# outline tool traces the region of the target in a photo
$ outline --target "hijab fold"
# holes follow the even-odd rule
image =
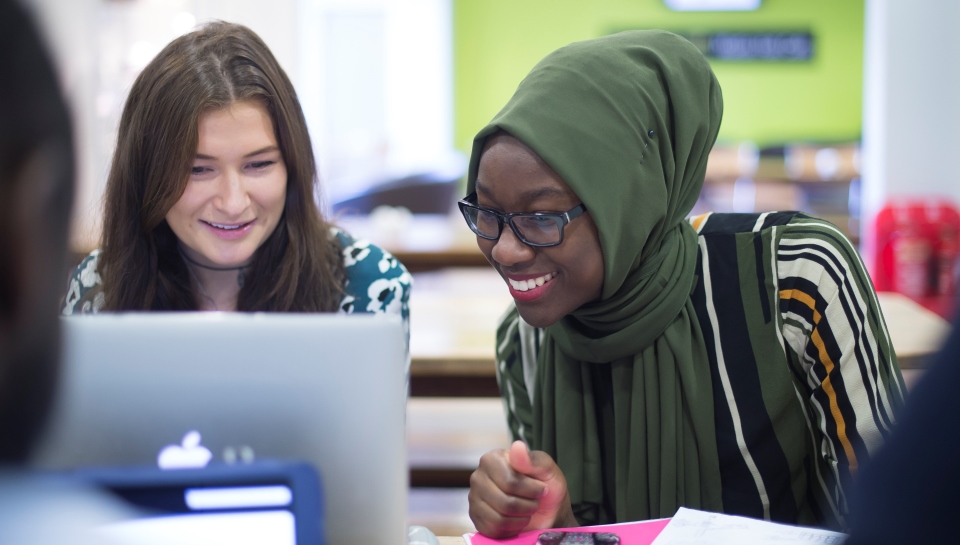
[[[520,140],[544,159],[584,202],[598,229],[604,260],[604,283],[600,299],[585,305],[546,329],[538,358],[532,447],[551,453],[566,476],[572,502],[583,524],[673,516],[679,506],[721,511],[719,467],[715,435],[712,383],[705,342],[690,297],[696,279],[697,235],[684,219],[695,203],[702,186],[708,155],[719,130],[722,108],[721,90],[704,56],[685,39],[664,31],[630,31],[565,46],[546,57],[528,74],[506,106],[475,138],[468,179],[469,192],[473,191],[485,139],[502,129]],[[613,399],[597,399],[596,380],[608,380]],[[599,375],[597,365],[610,367]],[[607,403],[613,411],[598,410]]]

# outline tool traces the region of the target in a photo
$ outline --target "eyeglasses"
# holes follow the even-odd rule
[[[581,204],[564,213],[510,213],[504,214],[476,205],[476,192],[464,199],[458,201],[458,205],[470,229],[478,236],[487,240],[496,240],[500,238],[504,224],[508,224],[518,239],[528,245],[536,247],[547,247],[559,245],[563,242],[564,226],[587,211],[585,204]]]

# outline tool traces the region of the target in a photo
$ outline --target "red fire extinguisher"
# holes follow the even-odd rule
[[[932,239],[933,256],[932,296],[953,300],[957,293],[958,271],[960,264],[960,213],[949,203],[942,201],[927,204],[926,215]]]
[[[932,310],[950,318],[960,281],[960,214],[952,204],[944,200],[911,200],[886,205],[877,216],[874,231],[876,252],[873,270],[874,285],[878,291],[896,291],[908,296]]]
[[[930,268],[932,253],[932,248],[923,207],[911,202],[908,206],[893,208],[896,228],[890,241],[893,263],[893,290],[918,300],[930,295]]]

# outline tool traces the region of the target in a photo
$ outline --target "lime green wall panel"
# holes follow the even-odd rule
[[[808,62],[742,62],[716,61],[712,63],[723,90],[725,110],[720,136],[723,141],[754,140],[762,146],[800,140],[834,141],[859,139],[861,126],[864,0],[764,0],[760,9],[753,12],[682,13],[669,10],[660,0],[453,0],[454,56],[455,147],[468,152],[473,135],[503,106],[526,73],[546,54],[568,43],[631,28],[660,28],[681,32],[732,31],[811,31],[814,36],[814,58]]]

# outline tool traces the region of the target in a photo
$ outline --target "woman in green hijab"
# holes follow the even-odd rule
[[[802,524],[845,527],[846,490],[858,465],[868,458],[888,432],[902,403],[903,382],[872,287],[854,248],[834,226],[800,213],[716,214],[685,220],[700,193],[709,153],[719,131],[722,109],[721,90],[704,56],[685,39],[662,31],[632,31],[564,46],[541,61],[522,82],[510,102],[475,138],[469,173],[469,196],[459,204],[484,254],[505,281],[516,302],[497,330],[498,375],[514,445],[485,454],[471,480],[470,515],[481,534],[505,538],[524,530],[670,517],[681,506]]]

